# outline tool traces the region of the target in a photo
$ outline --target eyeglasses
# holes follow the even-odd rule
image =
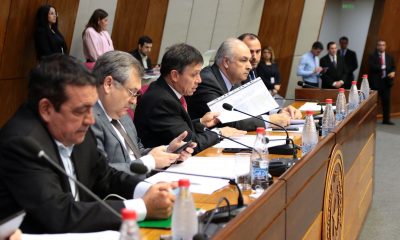
[[[135,92],[128,88],[123,85],[121,85],[123,84],[119,82],[114,79],[114,82],[118,83],[121,86],[128,91],[130,99],[131,98],[136,98],[140,96],[142,94],[138,91]]]

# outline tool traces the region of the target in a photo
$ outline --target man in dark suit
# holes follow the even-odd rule
[[[249,49],[245,43],[237,39],[230,38],[224,41],[217,51],[215,58],[215,64],[204,68],[201,72],[202,81],[193,95],[187,98],[188,106],[188,112],[192,118],[197,118],[210,111],[207,103],[227,93],[246,80],[249,72],[252,66],[250,62],[251,56]],[[290,117],[297,118],[301,117],[301,113],[292,107],[284,109],[282,114],[272,114],[268,117],[264,117],[268,120],[283,126],[287,126],[290,122]],[[257,119],[251,118],[226,124],[223,126],[228,126],[249,131],[254,131],[258,127],[265,127],[265,123]],[[290,113],[297,116],[291,116]]]
[[[337,89],[342,87],[347,84],[346,80],[347,72],[345,68],[345,64],[343,59],[337,55],[337,47],[335,42],[329,42],[327,45],[328,54],[325,55],[320,61],[320,65],[324,70],[321,76],[322,84],[322,88],[330,88]]]
[[[187,131],[181,134],[166,146],[161,146],[154,148],[145,148],[137,136],[137,132],[131,118],[127,115],[127,111],[132,105],[136,103],[138,92],[141,87],[141,78],[143,75],[143,69],[138,61],[128,53],[117,51],[111,51],[102,55],[97,61],[92,73],[96,76],[99,99],[94,108],[94,113],[96,121],[91,127],[97,139],[98,148],[102,151],[109,161],[110,166],[131,174],[130,165],[132,161],[137,161],[147,166],[149,170],[156,168],[163,168],[178,160],[182,161],[187,159],[193,151],[194,144],[189,148],[179,154],[171,153],[185,143],[182,140],[187,136]]]
[[[146,71],[151,70],[152,68],[151,60],[149,57],[149,53],[151,52],[152,46],[152,40],[150,37],[146,36],[141,36],[138,41],[138,48],[130,52],[132,56],[136,58],[141,64]]]
[[[187,105],[185,97],[193,94],[201,81],[200,74],[203,61],[202,57],[199,51],[193,47],[186,44],[178,44],[169,47],[162,59],[161,67],[160,71],[161,75],[159,79],[151,84],[149,88],[139,102],[135,111],[135,124],[140,138],[145,146],[152,147],[167,144],[184,131],[188,131],[189,135],[193,141],[197,143],[196,153],[201,151],[215,144],[220,140],[216,133],[204,131],[204,127],[210,128],[214,126],[219,122],[217,118],[218,114],[209,112],[200,118],[192,120],[187,112]],[[245,134],[247,132],[228,127],[213,130],[225,136],[233,136]]]
[[[355,80],[354,72],[358,67],[358,63],[356,53],[348,48],[348,43],[349,41],[347,37],[344,36],[339,39],[340,49],[337,54],[342,57],[344,60],[346,70],[347,68],[347,73],[346,80],[343,86],[346,90],[351,88],[351,82]]]
[[[117,212],[126,207],[136,210],[140,219],[149,218],[164,218],[170,215],[174,197],[170,192],[171,184],[161,183],[151,186],[135,177],[109,167],[104,156],[97,149],[96,139],[89,126],[95,122],[92,114],[93,106],[97,100],[96,81],[85,67],[74,58],[63,55],[53,55],[42,59],[40,65],[33,70],[30,77],[28,100],[6,124],[0,133],[0,204],[1,214],[23,208],[27,214],[20,228],[25,232],[37,233],[85,232],[118,229],[121,223],[121,219],[113,215],[99,203],[93,200],[86,192],[79,188],[67,177],[42,158],[38,158],[38,153],[28,145],[26,141],[36,142],[42,150],[46,152],[54,162],[64,168],[67,173],[75,177],[102,199],[109,194],[114,193],[128,199],[133,196],[142,198],[123,201],[119,200],[110,200],[106,202]]]
[[[250,51],[251,56],[249,60],[251,65],[251,68],[248,75],[247,80],[243,81],[243,85],[244,84],[248,82],[257,78],[258,76],[256,69],[261,59],[261,53],[262,49],[261,48],[261,44],[257,35],[250,33],[244,33],[239,36],[238,39],[242,41],[246,44]]]
[[[391,89],[394,83],[395,71],[395,63],[393,57],[386,52],[386,42],[382,40],[377,42],[377,47],[375,52],[369,55],[368,63],[369,65],[369,80],[370,88],[374,90],[378,90],[378,93],[381,99],[382,108],[383,116],[382,124],[394,125],[394,123],[390,121]]]

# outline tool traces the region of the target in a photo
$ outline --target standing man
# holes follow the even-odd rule
[[[257,35],[250,33],[244,33],[238,37],[238,39],[244,42],[250,50],[251,57],[250,60],[251,68],[248,75],[247,81],[242,82],[244,83],[256,79],[258,76],[256,69],[260,61],[261,57],[261,44]]]
[[[343,85],[349,85],[346,78],[347,74],[343,58],[337,55],[337,47],[335,42],[328,42],[327,47],[328,52],[322,59],[321,57],[320,66],[326,70],[321,76],[322,84],[322,88],[332,88],[337,89],[343,87]],[[351,86],[351,81],[350,84]]]
[[[152,40],[150,37],[146,36],[141,36],[138,41],[138,47],[134,50],[131,52],[130,52],[132,56],[136,58],[141,64],[146,71],[150,71],[152,68],[151,60],[149,57],[152,47]]]
[[[193,95],[201,81],[200,74],[202,66],[203,60],[200,52],[192,46],[185,44],[177,44],[168,48],[162,59],[161,67],[160,71],[161,75],[159,79],[151,84],[148,90],[142,97],[135,111],[135,123],[139,136],[145,146],[152,147],[167,144],[183,132],[187,130],[192,140],[198,144],[195,152],[199,152],[219,142],[219,136],[211,131],[204,131],[204,127],[208,128],[213,127],[219,122],[217,118],[218,114],[209,112],[200,118],[192,120],[187,111],[187,105],[185,97]],[[226,127],[213,130],[225,136],[233,136],[242,135],[247,133],[230,127]],[[248,71],[241,73],[247,76]]]
[[[320,73],[324,70],[320,66],[318,57],[323,49],[323,46],[321,42],[317,41],[313,43],[311,51],[308,52],[302,55],[300,62],[297,68],[297,76],[301,76],[303,79],[304,83],[315,87],[319,87],[319,81]]]
[[[383,119],[382,123],[389,125],[394,125],[394,123],[390,121],[391,89],[394,83],[395,73],[395,65],[393,57],[386,52],[386,42],[383,40],[379,40],[377,43],[376,51],[370,55],[368,60],[369,66],[369,83],[372,90],[377,90],[381,100],[382,105]]]
[[[347,68],[347,73],[346,80],[343,87],[347,89],[351,88],[351,82],[355,80],[354,72],[358,67],[358,63],[356,53],[348,48],[348,44],[349,40],[346,36],[342,36],[339,40],[340,47],[339,54],[337,54],[344,58],[345,66],[346,70]]]
[[[92,129],[97,139],[98,148],[103,152],[109,161],[109,165],[119,170],[131,173],[130,168],[131,161],[138,161],[146,166],[149,170],[167,167],[178,160],[182,161],[187,159],[193,151],[193,148],[188,148],[180,154],[171,153],[180,146],[184,144],[183,139],[187,136],[187,132],[182,133],[167,146],[161,146],[153,148],[145,148],[137,136],[136,129],[131,118],[127,115],[127,111],[131,106],[136,103],[138,92],[141,87],[141,78],[143,74],[143,69],[138,61],[128,53],[117,51],[113,51],[103,54],[97,61],[92,73],[96,76],[99,99],[94,107],[94,114],[96,122],[92,125]]]
[[[38,150],[44,151],[54,163],[65,169],[68,174],[76,178],[101,199],[112,193],[131,200],[106,200],[107,204],[119,213],[122,208],[131,208],[137,212],[139,221],[145,218],[167,218],[170,214],[175,197],[170,192],[171,184],[161,183],[151,186],[135,177],[109,167],[103,154],[98,151],[95,136],[89,127],[94,123],[93,107],[97,101],[96,81],[82,63],[69,56],[61,55],[53,55],[42,59],[39,65],[31,72],[29,85],[28,100],[5,125],[0,132],[0,215],[12,213],[24,208],[27,214],[21,226],[22,231],[28,233],[56,233],[101,231],[120,228],[121,220],[84,191],[76,186],[74,182],[42,158],[38,158]],[[36,142],[39,149],[29,146]],[[140,199],[130,199],[133,197],[143,197]]]

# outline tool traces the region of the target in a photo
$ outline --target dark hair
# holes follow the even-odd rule
[[[336,42],[332,41],[330,41],[327,45],[327,50],[329,50],[330,46],[334,44],[336,44]]]
[[[189,45],[184,43],[179,43],[181,44],[176,44],[169,47],[166,51],[162,59],[161,65],[160,72],[163,77],[167,76],[172,70],[176,70],[180,73],[182,73],[185,67],[192,64],[203,64],[203,59],[201,53],[195,48]]]
[[[37,28],[49,29],[48,14],[51,8],[54,8],[56,11],[56,9],[54,6],[50,5],[42,5],[38,10],[37,12],[36,19]],[[52,30],[58,33],[58,16],[56,21],[57,22],[51,25]],[[57,11],[56,12],[57,14]]]
[[[264,52],[266,50],[270,52],[271,54],[271,60],[270,58],[271,63],[275,63],[275,56],[273,48],[270,46],[266,46],[268,47],[264,47],[262,50],[262,56]],[[263,61],[265,61],[267,60],[263,57],[262,57]]]
[[[317,41],[313,43],[312,48],[313,49],[318,49],[323,50],[323,46],[321,42]]]
[[[138,41],[138,45],[142,46],[146,43],[152,43],[152,39],[148,36],[141,36]]]
[[[103,19],[107,17],[108,17],[108,13],[102,9],[96,9],[93,13],[89,20],[89,21],[86,25],[85,29],[83,32],[83,36],[87,28],[91,27],[95,29],[96,31],[100,33],[101,31],[101,27],[98,23],[98,21]]]
[[[242,41],[247,37],[250,37],[250,39],[258,39],[259,41],[259,37],[255,34],[251,33],[246,33],[242,34],[237,38]]]
[[[340,41],[345,40],[347,42],[350,40],[345,36],[343,36],[338,40]]]
[[[91,85],[89,86],[96,86],[96,82],[93,76],[82,63],[75,58],[74,57],[61,54],[55,54],[45,57],[43,57],[39,65],[32,70],[29,77],[29,85],[28,100],[30,105],[36,110],[38,106],[38,103],[41,99],[46,98],[53,104],[56,111],[59,111],[62,104],[68,100],[68,98],[65,92],[65,87],[68,85],[83,86]]]

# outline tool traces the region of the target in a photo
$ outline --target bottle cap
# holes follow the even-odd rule
[[[363,73],[362,78],[368,78],[368,74],[364,74]]]
[[[346,91],[343,89],[345,88],[339,88],[339,92],[341,92],[341,93]]]
[[[357,83],[357,81],[352,81],[352,85],[356,85]]]
[[[257,127],[256,132],[258,134],[265,134],[265,128],[263,127]]]
[[[190,182],[189,179],[180,179],[178,182],[178,186],[180,187],[184,187],[188,188],[190,186]]]
[[[310,110],[307,110],[306,113],[308,115],[314,115],[314,111]]]
[[[136,211],[135,211],[131,209],[123,208],[121,211],[122,216],[123,220],[136,220],[137,218],[137,216]]]
[[[326,99],[326,104],[332,104],[333,100],[332,102],[332,99]]]

